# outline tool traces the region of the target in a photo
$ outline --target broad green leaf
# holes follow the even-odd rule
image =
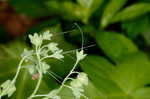
[[[112,18],[125,4],[128,0],[110,0],[110,2],[109,2],[104,10],[104,11],[101,22],[101,26],[102,28],[107,26]]]
[[[148,17],[143,17],[145,16],[132,20],[123,22],[122,25],[123,30],[125,30],[130,38],[134,38],[141,34],[145,34],[143,33],[146,32],[149,27],[150,24],[149,21]],[[138,29],[137,27],[138,25]]]
[[[138,4],[134,4],[126,8],[118,13],[111,19],[111,23],[120,21],[124,21],[139,17],[140,16],[145,14],[149,12],[150,12],[150,3],[136,3]]]
[[[135,91],[135,93],[133,95],[134,99],[150,99],[150,88],[148,87],[144,87],[146,88],[141,88]]]
[[[8,78],[13,76],[13,75],[16,71],[16,69],[20,59],[20,54],[22,51],[24,47],[26,47],[25,45],[16,41],[13,43],[11,43],[4,45],[1,44],[0,47],[0,53],[1,51],[0,56],[0,80],[1,78],[0,82],[1,84],[4,80],[8,79]]]
[[[87,58],[81,63],[82,69],[83,69],[85,73],[86,72],[94,85],[102,94],[106,99],[109,97],[114,97],[111,99],[119,98],[119,97],[123,99],[124,95],[123,97],[122,93],[123,95],[122,91],[117,84],[116,84],[111,80],[110,75],[114,73],[115,67],[105,59],[99,56],[87,56]]]
[[[90,99],[105,99],[105,96],[98,90],[97,89],[91,81],[89,81],[88,86],[85,87],[85,92],[84,92],[86,96]]]
[[[145,54],[139,52],[137,53],[131,54],[123,58],[125,59],[117,65],[116,70],[112,75],[111,74],[113,80],[118,84],[123,91],[129,95],[132,95],[133,93],[134,92],[140,88],[144,87],[145,86],[150,83],[150,77],[149,79],[150,71],[149,73],[150,69],[150,62],[148,58]]]
[[[83,59],[83,63],[85,63],[89,65],[91,67],[86,66],[85,70],[87,68],[88,69],[89,68],[93,68],[93,70],[98,71],[94,73],[101,72],[96,75],[98,75],[102,77],[109,78],[109,74],[110,76],[111,72],[112,74],[115,68],[111,63],[104,58],[99,56],[91,55],[89,56],[87,56],[87,59],[86,57],[84,61]],[[84,67],[83,68],[84,70]]]
[[[138,50],[135,44],[129,39],[122,34],[121,34],[114,32],[102,32],[98,34],[97,33],[97,37],[96,39],[98,44],[102,49],[106,55],[112,59],[112,60],[117,62],[118,60],[119,62],[120,57],[123,57],[128,54],[135,52],[139,51]]]
[[[150,63],[148,57],[144,54],[139,52],[127,56],[120,61],[120,63],[115,67],[112,65],[105,59],[99,56],[89,56],[84,60],[82,61],[81,65],[83,70],[88,74],[89,78],[96,88],[99,90],[103,97],[103,99],[149,99],[150,95],[149,97],[150,92],[149,87],[146,87],[146,85],[150,83],[150,77],[149,79],[150,71],[149,73],[150,67]],[[111,71],[111,73],[108,73],[108,71]],[[105,72],[105,75],[102,74]]]

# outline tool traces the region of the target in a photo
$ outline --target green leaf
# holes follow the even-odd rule
[[[110,2],[109,2],[104,10],[104,11],[101,22],[101,27],[103,28],[107,26],[112,18],[125,4],[128,0],[110,0]]]
[[[85,92],[84,92],[86,96],[90,99],[106,99],[104,98],[105,96],[98,90],[97,89],[90,80],[88,84],[85,88]]]
[[[133,93],[134,92],[140,88],[142,88],[148,84],[150,83],[150,77],[149,79],[150,71],[149,73],[150,69],[150,63],[148,58],[145,54],[141,53],[137,52],[139,53],[135,53],[125,57],[124,56],[124,60],[117,65],[116,70],[111,76],[112,76],[112,78],[123,91],[129,95],[132,95]]]
[[[91,0],[93,1],[90,7],[91,14],[95,11],[100,7],[101,7],[101,6],[104,1],[105,0]]]
[[[148,57],[144,54],[140,52],[132,54],[131,54],[123,58],[123,60],[115,67],[111,64],[105,59],[99,56],[89,56],[84,60],[82,61],[81,66],[85,73],[86,72],[88,74],[89,78],[94,85],[100,92],[103,97],[102,99],[149,99],[150,95],[149,96],[150,92],[149,87],[146,87],[146,85],[150,83],[150,77],[149,79],[150,71],[149,73],[150,67],[150,63]],[[108,74],[108,71],[112,71],[110,72]],[[102,74],[106,73],[105,74],[105,75]]]
[[[150,12],[150,3],[136,3],[138,4],[134,4],[126,8],[122,11],[121,11],[114,16],[111,20],[111,24],[112,23],[120,21],[124,21],[139,17],[140,16],[145,14],[149,12]]]
[[[115,68],[116,67],[112,67],[114,66],[110,63],[109,64],[109,60],[108,62],[105,58],[99,56],[92,55],[88,56],[86,56],[88,57],[83,60],[84,65],[85,63],[89,65],[90,65],[90,67],[86,66],[85,70],[86,68],[88,71],[88,67],[90,71],[90,68],[94,68],[91,70],[95,70],[96,72],[94,73],[101,72],[96,75],[98,75],[102,77],[108,78],[111,73],[113,73],[113,72]],[[82,66],[82,63],[81,64]],[[84,70],[84,67],[83,68]]]
[[[1,50],[0,57],[0,76],[1,80],[0,83],[1,83],[7,79],[9,78],[7,77],[12,77],[12,75],[16,72],[16,68],[19,62],[20,58],[20,54],[25,46],[25,45],[16,41],[15,42],[4,45],[1,44],[0,47],[0,52]]]
[[[120,96],[122,92],[120,88],[112,81],[110,75],[114,73],[115,67],[105,59],[99,56],[89,56],[84,60],[82,61],[81,66],[84,71],[85,72],[86,72],[94,85],[102,94],[103,96],[104,97],[107,99],[106,97],[114,97],[114,99],[120,97],[122,96]]]
[[[150,97],[150,88],[148,87],[144,87],[146,88],[141,88],[135,91],[135,93],[133,95],[134,98],[137,99],[149,99]]]
[[[112,60],[116,62],[119,61],[120,57],[123,57],[127,55],[128,54],[135,52],[139,51],[138,50],[135,44],[129,39],[122,34],[121,34],[114,32],[104,32],[97,34],[96,39],[98,44],[102,49],[106,55],[112,59]]]
[[[150,24],[149,21],[148,17],[141,17],[134,20],[128,21],[126,21],[122,23],[122,27],[127,33],[130,38],[134,38],[141,34],[142,34],[148,30]],[[138,25],[138,29],[137,27]]]

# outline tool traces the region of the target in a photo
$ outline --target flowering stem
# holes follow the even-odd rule
[[[40,47],[38,48],[38,46],[36,46],[36,56],[38,60],[38,62],[39,70],[38,68],[39,78],[37,84],[33,92],[29,97],[28,99],[32,99],[34,97],[38,90],[40,86],[43,76],[41,70],[41,61],[39,53],[39,50],[38,49],[40,49]]]
[[[39,79],[35,88],[33,92],[28,99],[32,99],[35,95],[37,92],[39,88],[43,77],[42,74],[40,74]]]
[[[73,72],[77,65],[79,61],[77,60],[74,65],[72,69],[69,73],[65,78],[62,83],[59,89],[58,90],[58,94],[61,90],[65,85],[65,84],[69,77]]]
[[[17,71],[14,78],[13,77],[12,83],[16,83],[15,82],[20,72],[22,64],[24,61],[26,57],[23,57],[19,64]]]

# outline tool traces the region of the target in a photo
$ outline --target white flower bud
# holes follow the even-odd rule
[[[51,43],[50,43],[47,45],[49,50],[54,53],[55,52],[59,50],[58,46],[57,48],[58,44],[53,42]]]
[[[44,32],[43,35],[43,39],[46,40],[51,40],[52,34],[51,35],[49,30],[48,30]]]
[[[33,50],[29,50],[25,49],[24,50],[21,55],[22,58],[26,56],[28,56],[32,55],[34,51]]]
[[[55,89],[53,90],[45,97],[42,99],[61,99],[61,97],[57,95],[58,93],[58,89]]]
[[[36,46],[38,46],[42,44],[43,38],[42,36],[37,34],[36,32],[33,36],[31,35],[29,35],[29,36],[31,43],[35,45]]]
[[[77,61],[83,60],[86,56],[87,55],[83,53],[83,50],[79,51],[81,52],[77,51],[76,52]]]
[[[64,58],[63,53],[62,55],[63,50],[59,50],[57,51],[51,55],[53,58],[60,59]]]
[[[88,79],[87,74],[82,72],[83,73],[79,73],[79,76],[78,74],[77,78],[83,85],[88,85]]]
[[[47,63],[43,62],[41,64],[43,65],[41,67],[42,71],[41,69],[42,73],[44,73],[45,74],[50,67]]]

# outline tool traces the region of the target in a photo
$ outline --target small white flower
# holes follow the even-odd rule
[[[24,49],[23,53],[21,55],[22,58],[26,56],[29,56],[33,54],[33,50],[30,50]]]
[[[71,87],[75,88],[79,88],[82,87],[82,83],[77,79],[75,79],[70,83]]]
[[[87,55],[83,53],[84,51],[83,50],[79,51],[77,49],[76,53],[77,61],[83,60],[86,56]]]
[[[48,56],[48,55],[49,50],[48,49],[44,49],[40,52],[41,56]]]
[[[61,99],[61,97],[59,96],[55,96],[51,99]]]
[[[58,93],[58,89],[55,89],[53,90],[45,97],[42,99],[61,99],[61,97],[57,95]]]
[[[87,74],[83,73],[79,73],[79,74],[76,79],[75,79],[70,83],[71,87],[79,88],[83,86],[84,84],[85,86],[88,85],[88,79]]]
[[[54,35],[50,34],[50,31],[48,30],[44,32],[43,35],[43,39],[46,40],[51,40],[51,37]]]
[[[50,43],[47,45],[49,50],[54,53],[55,52],[59,50],[58,46],[57,48],[58,44],[53,42],[51,43]]]
[[[73,94],[76,98],[76,99],[80,99],[80,98],[83,94],[82,93],[84,92],[84,88],[83,85],[88,85],[88,79],[87,74],[83,73],[79,73],[79,74],[76,79],[75,79],[70,83]]]
[[[41,69],[42,73],[44,73],[45,74],[50,67],[47,63],[43,62],[41,64],[43,65],[41,67],[42,71]]]
[[[80,99],[80,97],[84,94],[81,94],[85,91],[84,90],[83,88],[72,88],[73,94],[76,98],[76,99]]]
[[[29,65],[25,66],[28,70],[31,75],[36,74],[38,71],[36,67],[36,65]]]
[[[7,95],[8,95],[9,98],[16,90],[16,86],[15,88],[14,82],[13,84],[11,80],[8,80],[6,81],[0,86],[1,92],[0,93],[0,97]]]
[[[36,46],[38,46],[42,44],[43,39],[42,35],[38,35],[36,32],[33,36],[31,35],[29,35],[29,36],[31,43],[35,45]]]
[[[83,73],[79,73],[79,76],[78,74],[77,78],[82,84],[86,86],[87,84],[88,86],[88,79],[87,74],[82,72]]]
[[[55,52],[50,56],[57,59],[61,59],[64,58],[63,53],[62,55],[63,50],[59,50]]]

